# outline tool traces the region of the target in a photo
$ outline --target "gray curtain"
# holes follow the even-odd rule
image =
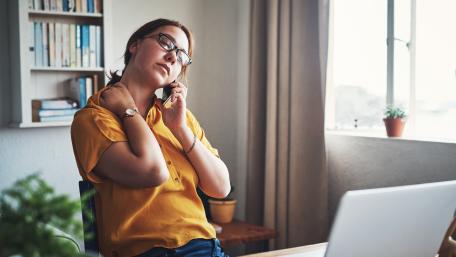
[[[277,229],[280,234],[271,247],[277,249],[326,241],[328,222],[328,189],[324,129],[324,108],[328,30],[329,0],[251,0],[250,49],[249,117],[248,132],[248,162],[246,216],[248,221]]]

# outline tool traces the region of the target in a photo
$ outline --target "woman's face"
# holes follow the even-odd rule
[[[159,33],[163,34],[172,41],[177,48],[185,50],[188,54],[188,49],[189,45],[187,37],[184,31],[177,27],[173,26],[164,26],[159,28],[141,40],[129,47],[132,58],[130,62],[140,74],[148,83],[159,87],[163,87],[176,80],[182,69],[182,64],[177,60],[176,51],[166,51],[158,42]]]

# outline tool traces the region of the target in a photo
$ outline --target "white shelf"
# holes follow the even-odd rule
[[[33,122],[32,100],[62,97],[69,95],[67,86],[69,79],[92,76],[98,79],[97,85],[101,87],[107,82],[105,74],[108,70],[104,67],[35,67],[34,62],[34,53],[29,51],[34,42],[34,22],[43,23],[93,25],[101,27],[101,57],[100,64],[106,65],[111,63],[112,52],[111,48],[112,42],[112,17],[111,0],[100,0],[102,13],[90,13],[36,10],[29,9],[28,0],[8,0],[9,25],[9,41],[11,48],[10,55],[11,85],[12,90],[11,99],[11,127],[24,128],[67,127],[71,125],[72,121],[44,122]]]
[[[12,123],[11,122],[10,127],[21,128],[30,128],[49,127],[58,127],[71,126],[72,121],[62,121],[58,122],[28,122],[16,123]]]
[[[33,71],[62,71],[81,72],[103,72],[105,68],[101,67],[86,67],[88,68],[82,67],[31,67],[30,70]]]
[[[102,18],[103,16],[103,14],[99,13],[90,13],[70,12],[61,12],[54,11],[34,10],[29,10],[28,13],[33,16],[40,16],[47,17],[51,16],[70,17],[83,17],[98,18]]]

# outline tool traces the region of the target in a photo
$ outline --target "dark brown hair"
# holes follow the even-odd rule
[[[176,21],[162,18],[151,21],[147,23],[142,26],[131,35],[127,43],[124,54],[124,68],[122,74],[125,70],[131,58],[131,54],[129,50],[130,46],[137,41],[142,39],[159,28],[165,26],[174,26],[179,28],[183,30],[187,37],[189,44],[188,55],[192,58],[193,42],[193,38],[192,34],[186,26]],[[116,83],[121,80],[122,76],[117,74],[118,70],[114,71],[110,71],[110,73],[108,85],[112,85]],[[180,74],[179,75],[179,79],[186,79],[187,70],[188,66],[183,66]]]

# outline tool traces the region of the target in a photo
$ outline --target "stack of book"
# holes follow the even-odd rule
[[[101,0],[28,0],[28,5],[29,9],[34,10],[52,11],[61,12],[68,12],[89,13],[102,13],[102,7]]]
[[[30,22],[29,33],[29,53],[31,64],[37,67],[92,67],[102,67],[101,52],[101,26],[96,25],[80,24],[52,23],[42,22]]]
[[[75,100],[80,108],[83,108],[87,104],[87,100],[94,94],[99,90],[98,83],[98,76],[95,74],[91,76],[83,76],[75,78],[70,79],[69,82],[68,90],[67,94],[70,98]]]
[[[53,99],[36,99],[32,100],[32,122],[46,122],[67,121],[71,121],[75,113],[79,110],[77,102],[72,99],[68,98],[57,98]]]

